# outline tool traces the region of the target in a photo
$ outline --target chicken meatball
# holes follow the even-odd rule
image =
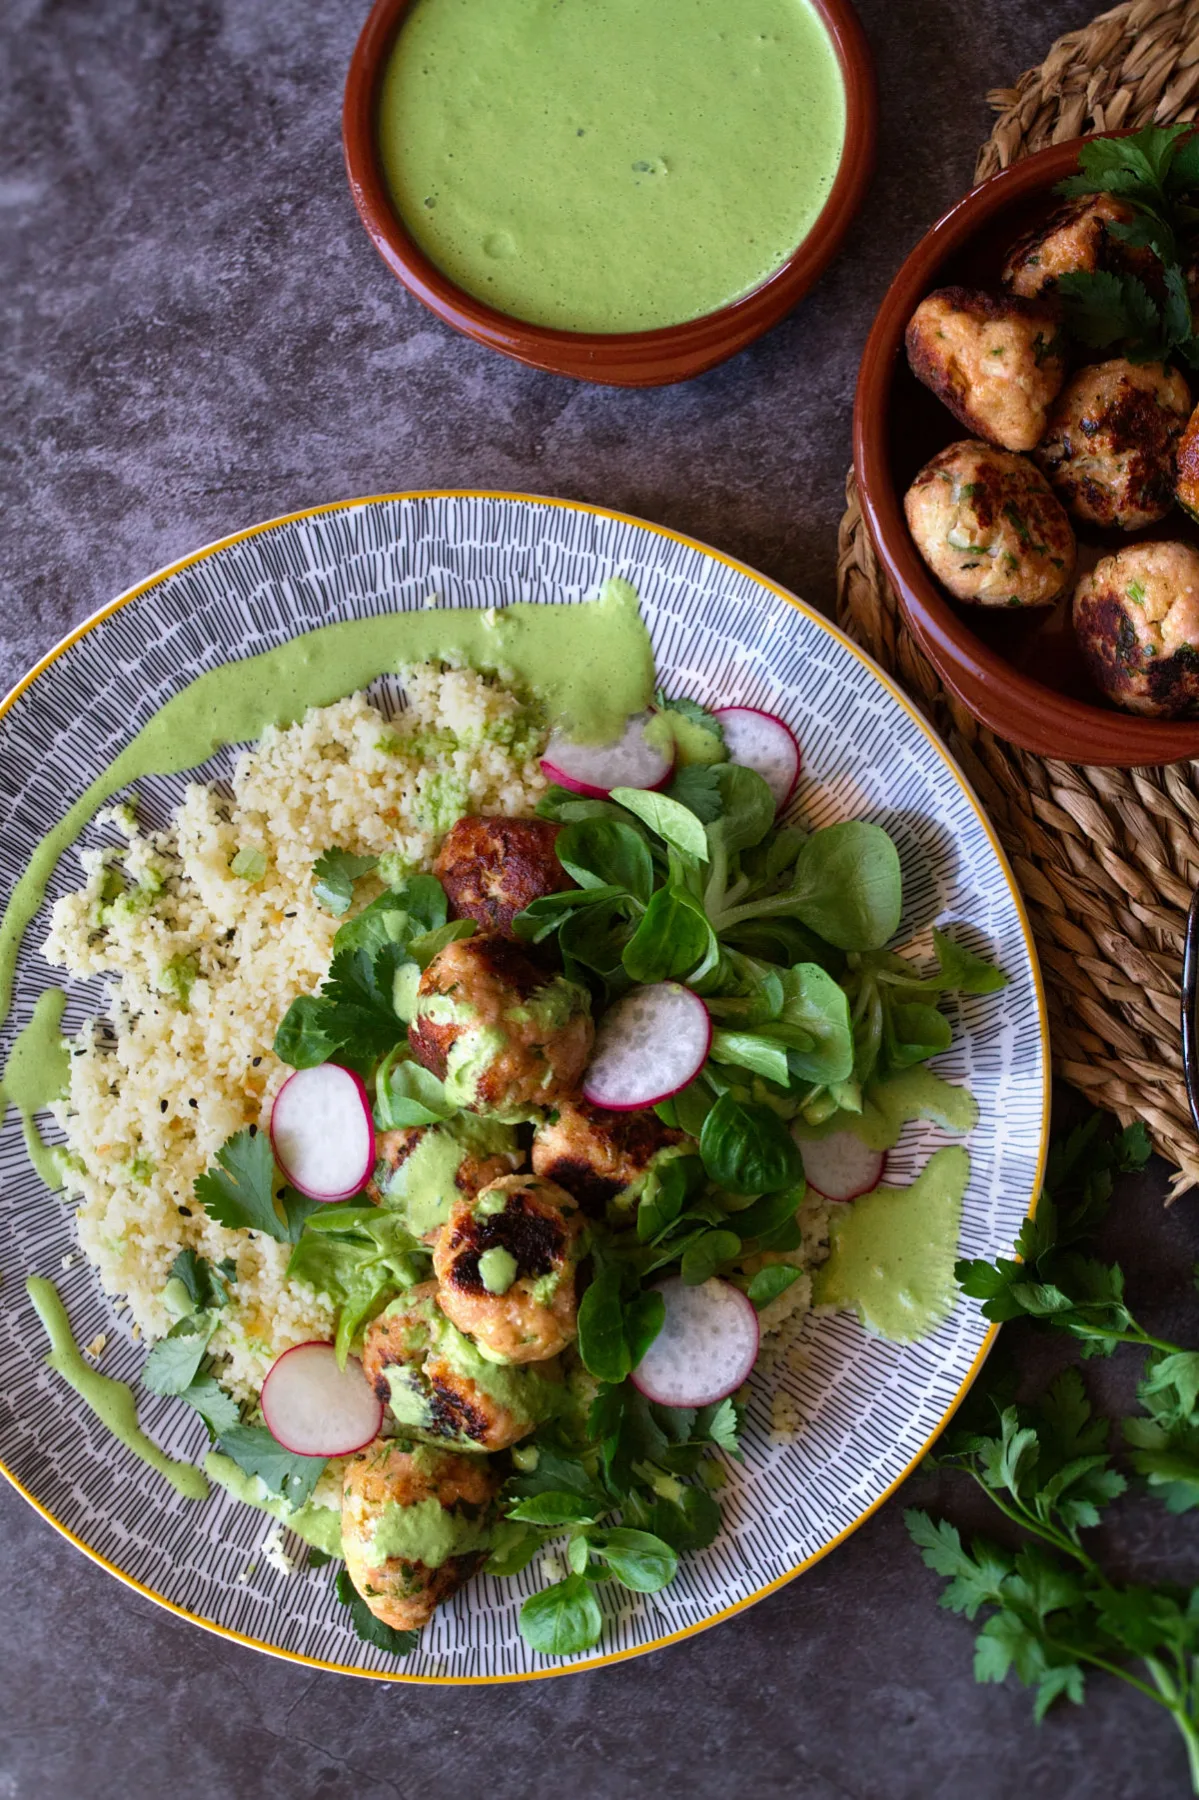
[[[1178,443],[1176,451],[1176,474],[1175,497],[1184,510],[1194,519],[1199,520],[1199,407],[1191,417]]]
[[[1070,201],[1017,241],[1010,250],[1002,274],[1003,283],[1016,295],[1032,299],[1052,290],[1062,274],[1113,269],[1131,272],[1153,281],[1160,280],[1160,264],[1151,250],[1127,245],[1112,230],[1112,225],[1127,225],[1137,216],[1128,202],[1106,193]]]
[[[1045,437],[1035,453],[1038,462],[1064,503],[1077,517],[1099,525],[1131,530],[1163,519],[1173,501],[1177,446],[1191,410],[1191,396],[1183,375],[1160,364],[1135,365],[1121,358],[1083,368],[1073,377],[1052,409]]]
[[[514,1175],[493,1183],[473,1200],[458,1201],[432,1250],[441,1309],[459,1330],[471,1335],[488,1358],[507,1365],[537,1362],[557,1355],[576,1335],[575,1273],[582,1223],[574,1198],[555,1184],[534,1176]]]
[[[499,1481],[483,1458],[380,1438],[348,1461],[343,1481],[342,1532],[346,1568],[351,1580],[373,1615],[396,1630],[421,1629],[439,1606],[473,1573],[490,1541],[493,1499]]]
[[[375,1392],[405,1430],[429,1440],[458,1447],[492,1452],[505,1448],[531,1432],[551,1411],[557,1392],[549,1371],[501,1369],[482,1356],[476,1346],[449,1321],[437,1303],[437,1284],[429,1282],[402,1295],[371,1322],[364,1335],[362,1366]]]
[[[550,1105],[578,1085],[595,1038],[587,989],[561,975],[549,975],[523,948],[496,935],[482,935],[448,944],[426,968],[420,980],[415,1015],[408,1034],[415,1058],[444,1081],[449,1102],[479,1112],[512,1112],[535,1105]]]
[[[512,919],[538,898],[575,886],[558,861],[554,847],[560,825],[541,819],[463,817],[452,828],[443,842],[433,869],[448,894],[451,917],[475,919],[481,930],[515,940]]]
[[[602,1216],[607,1203],[640,1187],[657,1158],[688,1142],[684,1133],[663,1124],[652,1110],[612,1112],[581,1101],[563,1101],[534,1134],[531,1160],[534,1172],[568,1190],[587,1214]]]
[[[956,599],[985,606],[1032,607],[1051,604],[1070,587],[1076,552],[1073,530],[1063,508],[1035,466],[1025,458],[974,440],[964,440],[948,446],[922,468],[905,496],[905,515],[916,546],[931,570]]]
[[[493,1181],[520,1168],[523,1159],[512,1126],[461,1114],[451,1126],[416,1126],[376,1134],[376,1166],[366,1192],[373,1201],[400,1212],[412,1234],[428,1241],[447,1219],[454,1199],[460,1195],[472,1196]]]
[[[933,391],[967,429],[994,444],[1013,451],[1031,451],[1044,432],[1048,409],[1062,387],[1066,371],[1054,307],[1050,303],[950,286],[930,294],[917,308],[906,330],[908,360],[915,376]]]
[[[1074,598],[1074,626],[1084,658],[1097,685],[1119,707],[1145,715],[1167,718],[1199,716],[1199,550],[1186,542],[1166,541],[1135,544],[1101,560],[1078,584]]]

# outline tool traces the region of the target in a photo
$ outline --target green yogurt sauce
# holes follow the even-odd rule
[[[133,1453],[167,1479],[183,1498],[201,1500],[209,1495],[209,1485],[202,1471],[169,1457],[138,1426],[136,1401],[129,1384],[101,1375],[86,1362],[74,1340],[66,1310],[54,1285],[41,1277],[29,1277],[25,1288],[50,1340],[51,1350],[45,1361],[77,1392],[104,1426]]]
[[[235,1499],[267,1513],[285,1525],[306,1543],[330,1557],[340,1559],[343,1553],[340,1511],[308,1500],[299,1510],[291,1508],[285,1499],[270,1492],[260,1477],[248,1475],[229,1457],[211,1450],[205,1457],[204,1467],[208,1476]]]
[[[66,997],[62,988],[49,987],[38,998],[31,1019],[16,1038],[0,1083],[0,1121],[8,1105],[15,1106],[21,1119],[27,1150],[32,1164],[47,1187],[55,1189],[62,1185],[56,1150],[43,1142],[33,1115],[45,1110],[65,1093],[69,1072],[70,1052],[59,1030]]]
[[[855,1311],[868,1329],[892,1342],[910,1342],[928,1335],[952,1310],[957,1296],[953,1274],[964,1197],[970,1169],[969,1156],[959,1145],[937,1149],[916,1181],[905,1189],[881,1186],[851,1203],[832,1207],[829,1258],[816,1272],[812,1293],[816,1303]]]
[[[600,333],[658,328],[702,316],[751,291],[778,269],[812,228],[832,186],[842,153],[846,116],[844,85],[830,38],[809,0],[417,0],[394,46],[381,86],[376,131],[386,182],[405,224],[432,261],[461,287],[511,316],[544,326]]]
[[[595,601],[581,605],[519,603],[502,609],[430,609],[341,622],[301,635],[269,651],[214,669],[192,682],[166,702],[40,841],[15,887],[0,926],[0,1024],[8,1014],[16,957],[23,934],[41,905],[55,865],[101,807],[124,788],[146,775],[179,773],[204,762],[220,747],[257,739],[268,725],[294,724],[309,707],[326,705],[367,685],[381,673],[429,659],[443,659],[480,670],[508,672],[543,707],[547,722],[577,741],[607,743],[618,737],[629,715],[649,707],[654,689],[653,653],[632,586],[623,580],[608,580]]]

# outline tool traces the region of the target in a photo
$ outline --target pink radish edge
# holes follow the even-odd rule
[[[323,1202],[340,1202],[361,1191],[372,1174],[375,1152],[373,1110],[364,1082],[356,1072],[336,1063],[326,1063],[296,1071],[280,1088],[273,1101],[269,1129],[273,1154],[285,1178],[304,1195]]]
[[[291,1347],[276,1358],[263,1382],[259,1397],[264,1421],[273,1438],[292,1454],[325,1457],[348,1455],[367,1447],[378,1435],[383,1423],[384,1406],[374,1393],[357,1358],[348,1357],[344,1370],[338,1366],[334,1345],[314,1339]]]
[[[710,1406],[736,1392],[748,1378],[756,1361],[760,1340],[760,1326],[756,1309],[746,1295],[732,1284],[715,1277],[698,1286],[689,1287],[676,1276],[656,1285],[666,1305],[662,1329],[630,1376],[634,1385],[651,1401],[673,1407]]]
[[[638,986],[616,1003],[601,1020],[591,1061],[582,1081],[584,1099],[609,1111],[633,1111],[658,1104],[684,1089],[702,1069],[712,1042],[712,1021],[704,1000],[680,983],[668,981]],[[647,1048],[643,1035],[649,1030],[653,1040]]]
[[[620,739],[614,744],[596,746],[573,743],[557,732],[552,734],[541,759],[542,772],[559,785],[586,798],[607,798],[613,787],[628,786],[654,791],[665,785],[673,774],[674,758],[647,741],[644,734],[653,714],[636,714],[629,719]]]
[[[780,811],[786,806],[797,784],[802,765],[802,752],[794,732],[782,718],[761,708],[737,705],[714,709],[714,716],[725,730],[726,744],[732,761],[751,768],[766,780],[776,798],[776,810]],[[790,762],[789,772],[784,775],[782,764],[775,779],[767,772],[770,766],[768,759],[753,756],[744,740],[740,748],[736,742],[737,733],[733,722],[739,718],[749,721],[762,721],[759,732],[762,736],[773,736],[778,747]],[[735,742],[728,742],[731,735]]]
[[[818,1139],[797,1140],[808,1185],[825,1198],[837,1202],[848,1202],[876,1189],[883,1179],[887,1161],[886,1152],[869,1149],[851,1130],[840,1130]]]

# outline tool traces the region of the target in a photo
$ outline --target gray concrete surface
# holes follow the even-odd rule
[[[680,389],[638,394],[587,388],[519,369],[447,333],[390,279],[357,223],[342,174],[338,129],[341,81],[366,0],[2,0],[0,7],[0,542],[0,678],[6,683],[98,603],[175,556],[257,519],[335,498],[420,485],[495,485],[601,501],[700,535],[829,606],[856,361],[874,309],[902,253],[965,185],[988,120],[983,94],[1042,57],[1054,35],[1085,22],[1095,0],[861,0],[883,88],[879,178],[841,258],[818,291],[766,340],[723,369]],[[967,1525],[984,1516],[961,1490],[921,1477],[798,1583],[716,1630],[643,1660],[584,1676],[491,1691],[386,1689],[276,1662],[199,1632],[129,1592],[77,1554],[7,1488],[0,1495],[0,1796],[13,1800],[173,1800],[493,1796],[495,1800],[758,1793],[830,1800],[1160,1800],[1186,1791],[1185,1763],[1168,1721],[1111,1680],[1037,1731],[1023,1691],[972,1685],[969,1626],[943,1612],[901,1525],[904,1502],[942,1503]],[[1133,1297],[1160,1329],[1195,1334],[1191,1265],[1199,1249],[1194,1201],[1163,1214],[1163,1172],[1125,1183],[1109,1235],[1130,1268]],[[1121,1505],[1107,1548],[1125,1573],[1194,1575],[1194,1527],[1143,1501]],[[1090,1375],[1113,1402],[1130,1400],[1135,1366],[1119,1359]],[[1014,1333],[1030,1382],[1054,1363],[1059,1346]]]

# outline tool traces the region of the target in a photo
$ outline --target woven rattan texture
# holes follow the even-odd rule
[[[1199,1151],[1183,1087],[1180,1033],[1180,973],[1185,914],[1199,874],[1199,761],[1143,770],[1093,768],[1037,758],[997,739],[949,697],[908,631],[864,526],[851,473],[839,542],[838,609],[841,624],[899,680],[945,737],[988,808],[1013,864],[1032,917],[1048,990],[1055,1072],[1127,1123],[1144,1118],[1158,1150],[1177,1167],[1170,1198],[1199,1185]],[[999,119],[976,164],[976,181],[1047,145],[1093,131],[1193,119],[1199,108],[1199,1],[1132,0],[1057,40],[1043,64],[989,97]]]

